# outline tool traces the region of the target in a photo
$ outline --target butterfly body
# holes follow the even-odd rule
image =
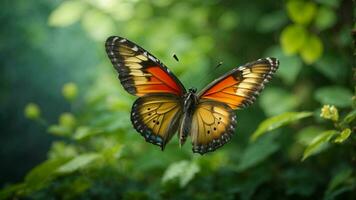
[[[257,96],[277,69],[279,64],[278,60],[274,58],[264,58],[235,68],[221,77],[215,80],[198,93],[196,89],[192,88],[187,91],[179,80],[167,67],[151,54],[136,44],[124,38],[113,36],[108,38],[105,45],[107,53],[112,63],[119,74],[119,78],[124,88],[131,94],[140,97],[133,103],[131,114],[131,120],[134,128],[144,137],[146,141],[159,146],[163,149],[177,131],[180,145],[184,144],[188,136],[192,138],[193,152],[202,154],[213,151],[222,146],[230,140],[235,131],[237,123],[235,110],[245,107],[253,103]]]

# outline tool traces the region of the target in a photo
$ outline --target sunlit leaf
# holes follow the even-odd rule
[[[315,35],[308,35],[305,40],[304,44],[301,49],[300,52],[301,56],[305,63],[310,64],[314,63],[316,61],[322,56],[323,50],[323,45],[319,37]]]
[[[71,101],[75,100],[78,94],[78,88],[76,84],[72,82],[71,82],[64,84],[62,88],[62,93],[65,98],[69,101]]]
[[[58,125],[51,125],[47,130],[48,133],[59,136],[67,136],[71,134],[71,129],[67,127]]]
[[[59,118],[59,125],[65,127],[72,129],[76,124],[76,119],[74,115],[70,113],[62,113]]]
[[[167,183],[165,182],[171,181],[178,178],[180,187],[184,187],[194,178],[195,174],[199,172],[200,168],[195,162],[191,162],[184,160],[172,164],[168,167],[164,174],[162,178],[162,183]]]
[[[58,7],[53,11],[49,17],[48,23],[52,26],[63,27],[70,25],[76,22],[80,19],[86,8],[86,4],[81,1],[73,0],[69,0],[71,1],[65,1]]]
[[[97,129],[93,129],[87,126],[81,126],[77,128],[74,134],[74,139],[79,140],[87,139],[88,138],[102,132],[102,131]]]
[[[314,2],[309,1],[295,0],[289,0],[287,3],[287,9],[289,17],[296,23],[306,25],[304,24],[309,24],[316,14],[317,8]]]
[[[283,30],[280,37],[280,41],[282,46],[283,52],[287,55],[291,55],[297,53],[304,45],[307,38],[307,32],[303,26],[297,25],[290,25],[283,29]]]
[[[63,159],[72,158],[78,155],[77,148],[78,147],[73,144],[68,144],[62,141],[55,141],[57,142],[53,142],[49,152],[48,151],[48,155],[49,159]]]
[[[304,151],[302,161],[311,156],[321,152],[324,148],[324,145],[328,144],[331,138],[337,134],[338,134],[338,131],[334,130],[329,130],[321,133],[313,139]]]
[[[347,139],[348,139],[351,134],[351,130],[348,128],[346,129],[344,129],[340,134],[340,135],[335,138],[334,142],[337,143],[342,143]]]
[[[347,89],[342,87],[336,86],[330,86],[326,87],[320,88],[315,92],[315,99],[321,103],[321,104],[325,104],[334,105],[338,107],[346,107],[351,106],[352,100],[352,92]]]
[[[254,132],[250,138],[251,141],[254,141],[265,133],[269,131],[271,131],[280,127],[294,122],[307,117],[309,117],[313,114],[310,112],[287,112],[282,114],[281,114],[267,119],[260,123],[260,124],[255,132]]]
[[[62,174],[70,173],[84,168],[99,158],[100,158],[100,154],[96,153],[86,153],[78,156],[77,156],[71,160],[59,167],[56,171],[57,173]]]
[[[238,165],[237,168],[238,171],[242,171],[254,166],[264,160],[279,149],[279,145],[274,141],[275,139],[275,135],[271,134],[260,139],[254,143],[251,143],[243,153]]]
[[[31,103],[27,104],[24,110],[24,115],[29,119],[38,119],[41,115],[41,111],[38,105],[34,103]]]
[[[95,9],[90,9],[92,10],[87,11],[83,17],[82,22],[82,24],[84,28],[87,32],[94,40],[103,41],[110,35],[115,31],[116,26],[113,20],[107,14]]]
[[[324,6],[323,6],[318,9],[318,10],[315,21],[315,26],[320,30],[328,29],[328,28],[332,27],[335,23],[337,19],[336,15],[336,11],[335,11],[328,7]]]

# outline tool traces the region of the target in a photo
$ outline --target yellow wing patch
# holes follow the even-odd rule
[[[178,127],[180,116],[181,118],[181,105],[177,96],[168,94],[154,94],[152,95],[144,96],[137,99],[132,108],[131,120],[133,124],[135,129],[146,139],[146,141],[154,144],[160,146],[163,150],[168,141],[169,141],[176,131]]]
[[[213,151],[218,148],[222,146],[231,139],[232,134],[233,135],[236,124],[236,115],[230,107],[225,104],[221,103],[215,101],[203,100],[198,105],[192,117],[192,121],[190,133],[191,133],[193,148],[193,152],[202,154]]]

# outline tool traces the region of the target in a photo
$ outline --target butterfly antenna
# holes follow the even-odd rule
[[[179,60],[176,54],[173,54],[173,58],[178,62],[179,62]]]
[[[201,78],[198,83],[201,83],[199,84],[204,83],[202,82],[206,80],[206,79],[211,77],[211,75],[213,75],[216,70],[223,65],[223,62],[220,61],[215,67],[208,72],[208,76],[205,76],[201,77]]]
[[[220,66],[224,63],[220,61],[217,65],[214,70],[220,67]]]

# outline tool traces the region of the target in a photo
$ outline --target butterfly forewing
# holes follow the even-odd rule
[[[131,120],[135,129],[149,142],[159,146],[163,149],[167,143],[171,138],[176,131],[178,127],[180,118],[182,113],[182,107],[179,99],[176,95],[168,94],[149,94],[139,98],[136,100],[132,107]]]
[[[139,46],[128,40],[117,36],[112,36],[107,39],[106,44],[106,51],[112,63],[119,74],[119,78],[124,88],[131,94],[138,96],[142,96],[146,94],[159,93],[171,93],[179,96],[185,93],[184,87],[178,79],[169,71],[165,65],[152,55]]]
[[[277,59],[273,58],[267,58],[263,59],[260,59],[257,61],[249,63],[243,66],[237,68],[228,73],[210,84],[204,89],[199,93],[200,99],[208,99],[217,101],[225,103],[233,109],[243,108],[253,103],[260,92],[264,88],[264,84],[270,80],[273,73],[277,70],[279,63]]]

